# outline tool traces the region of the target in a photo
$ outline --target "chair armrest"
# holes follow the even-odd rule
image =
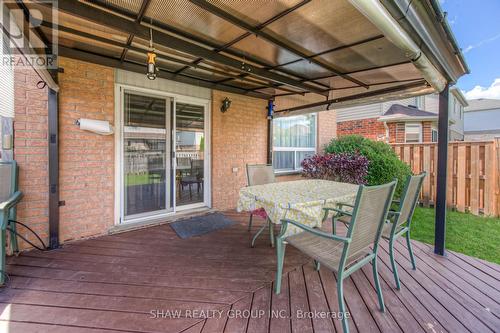
[[[348,243],[352,242],[350,238],[338,236],[333,234],[324,232],[310,227],[293,220],[285,219],[281,219],[282,225],[282,229],[279,236],[277,237],[282,237],[285,231],[286,231],[287,225],[288,223],[293,225],[307,232],[309,232],[317,236],[318,236],[347,243]]]
[[[323,210],[328,211],[332,211],[336,212],[339,216],[345,215],[350,216],[352,216],[352,214],[353,213],[349,212],[336,208],[323,208]]]
[[[7,201],[0,203],[0,211],[7,211],[11,209],[13,207],[21,200],[23,196],[22,192],[18,191],[16,191]]]
[[[351,204],[343,202],[341,202],[337,203],[337,206],[340,207],[345,206],[353,208],[356,207],[352,204]]]

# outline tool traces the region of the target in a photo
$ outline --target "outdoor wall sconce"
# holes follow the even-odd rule
[[[222,102],[220,109],[221,112],[224,113],[230,108],[231,104],[232,101],[227,97],[226,96]]]

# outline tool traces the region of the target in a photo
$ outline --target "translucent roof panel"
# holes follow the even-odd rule
[[[410,63],[403,64],[359,72],[351,74],[352,77],[370,85],[396,81],[405,81],[417,79],[421,79],[422,77],[421,73]],[[316,81],[330,86],[336,88],[352,87],[356,85],[337,76],[327,78],[321,79]]]
[[[311,54],[317,53],[336,47],[376,36],[379,32],[364,16],[345,0],[336,0],[334,1],[324,0],[312,1],[263,29],[281,38],[289,41],[291,45],[306,50]]]
[[[301,0],[282,0],[260,1],[246,1],[224,0],[207,0],[214,5],[254,26],[257,26],[262,23],[285,11],[301,2]]]
[[[368,43],[366,43],[319,56],[318,58],[324,61],[334,65],[343,72],[351,72],[374,67],[386,66],[402,62],[407,59],[402,51],[386,39],[384,38]]]
[[[245,31],[222,19],[204,10],[188,1],[182,0],[171,0],[167,1],[161,0],[152,0],[146,12],[146,17],[154,19],[188,33],[209,40],[214,43],[222,45],[234,39],[244,33]]]
[[[106,5],[111,6],[116,8],[120,8],[125,10],[128,12],[137,14],[140,10],[142,4],[142,0],[107,0],[103,1]],[[88,0],[88,2],[92,3],[92,2],[96,3],[96,1]]]
[[[262,38],[258,37],[254,35],[252,35],[234,44],[230,49],[235,49],[244,53],[251,55],[271,65],[277,65],[291,61],[299,59],[298,56],[269,42]]]
[[[298,74],[304,77],[308,78],[312,78],[329,74],[331,72],[323,67],[305,60],[300,60],[302,61],[296,62],[279,68],[285,69]]]

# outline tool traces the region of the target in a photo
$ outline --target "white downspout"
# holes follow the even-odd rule
[[[415,66],[422,74],[425,80],[435,89],[440,92],[445,88],[447,81],[431,62],[418,46],[402,28],[378,0],[350,0],[348,1],[366,17],[382,32],[384,36],[405,53],[405,56],[411,60]]]

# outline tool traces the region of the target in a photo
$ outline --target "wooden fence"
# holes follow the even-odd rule
[[[500,138],[491,141],[471,142],[450,142],[448,149],[447,190],[447,201],[448,207],[461,212],[470,212],[475,215],[500,216]],[[421,199],[424,206],[431,206],[435,203],[436,193],[437,169],[437,143],[423,143],[421,144],[391,144],[394,150],[401,160],[410,165],[414,173],[426,171],[428,175],[424,181]]]

